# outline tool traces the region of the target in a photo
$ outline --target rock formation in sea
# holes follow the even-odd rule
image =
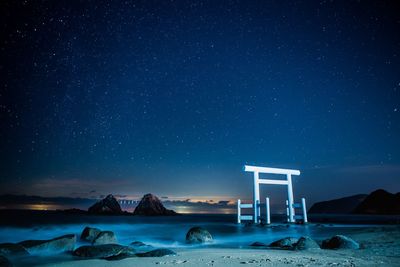
[[[154,216],[177,215],[176,211],[166,209],[161,202],[158,197],[152,194],[145,194],[138,205],[135,209],[133,214],[136,215]]]
[[[118,202],[112,194],[110,194],[105,198],[97,202],[88,209],[88,212],[92,214],[102,214],[115,215],[119,215],[124,214]]]
[[[391,215],[400,214],[400,193],[394,194],[388,192],[382,189],[378,189],[367,196],[364,201],[357,206],[352,213],[361,214],[370,214]]]

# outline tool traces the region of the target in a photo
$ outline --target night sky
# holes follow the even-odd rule
[[[295,198],[306,197],[310,202],[370,191],[380,188],[395,192],[400,190],[400,10],[393,1],[92,1],[0,1],[0,87],[0,193],[48,196],[95,197],[109,193],[135,198],[150,192],[169,199],[214,200],[252,199],[252,175],[241,170],[244,164],[300,169],[303,174],[294,180]],[[261,196],[268,194],[274,202],[285,199],[285,188],[266,186]]]

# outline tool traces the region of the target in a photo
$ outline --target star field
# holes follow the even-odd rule
[[[316,199],[336,196],[340,190],[345,193],[367,192],[379,187],[399,191],[400,163],[400,14],[393,1],[368,2],[288,1],[255,2],[251,1],[60,1],[5,1],[1,3],[0,93],[0,177],[1,193],[20,193],[50,195],[68,195],[78,193],[84,197],[92,190],[104,193],[138,194],[149,192],[173,196],[202,196],[251,197],[250,178],[240,169],[245,163],[301,169],[303,173],[296,185],[295,192]]]

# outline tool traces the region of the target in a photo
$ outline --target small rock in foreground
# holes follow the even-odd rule
[[[212,242],[213,240],[213,239],[210,233],[205,229],[201,227],[194,227],[190,229],[186,235],[186,242],[189,243],[203,243]]]
[[[92,244],[95,245],[112,244],[116,244],[118,243],[115,235],[112,231],[101,231],[93,241]]]
[[[29,254],[26,249],[22,246],[18,244],[12,243],[3,243],[1,244],[0,245],[0,254],[4,255],[17,256],[29,255]],[[2,266],[1,264],[0,266]]]
[[[151,251],[143,253],[137,253],[136,256],[139,257],[160,257],[168,255],[175,255],[177,254],[173,251],[169,249],[156,249]]]
[[[92,241],[100,234],[101,230],[97,228],[87,227],[85,227],[81,234],[80,239],[83,240],[90,242],[94,242]]]
[[[106,244],[104,245],[82,246],[76,249],[73,253],[73,255],[80,257],[91,258],[108,258],[117,256],[121,254],[124,254],[124,256],[128,256],[133,257],[135,256],[135,251],[134,249],[129,247],[116,244]]]
[[[44,252],[42,251],[54,253],[61,252],[73,251],[76,241],[76,236],[72,234],[69,235],[66,235],[52,239],[48,240],[29,240],[23,241],[19,243],[18,244],[25,248],[29,253]]]
[[[293,249],[298,242],[299,240],[296,238],[291,237],[287,237],[273,242],[268,246],[274,248],[289,249]]]
[[[329,239],[323,241],[322,246],[323,249],[359,249],[360,247],[359,243],[348,237],[343,235],[337,235]]]
[[[298,241],[294,246],[294,249],[297,250],[303,250],[316,249],[320,249],[320,247],[317,242],[312,239],[311,238],[306,236],[307,237],[301,237]]]

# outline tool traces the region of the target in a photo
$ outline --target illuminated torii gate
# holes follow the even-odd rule
[[[260,194],[259,192],[260,184],[287,185],[288,191],[288,221],[294,224],[295,220],[294,201],[292,183],[292,175],[300,175],[300,170],[283,169],[263,167],[244,165],[244,171],[249,172],[253,172],[254,176],[253,201],[253,205],[249,204],[253,207],[253,219],[255,223],[258,223],[260,214]],[[277,174],[286,175],[286,180],[260,179],[259,175],[260,173],[273,174]],[[302,199],[303,205],[303,211],[304,221],[307,222],[305,207],[305,201],[306,200]],[[269,200],[267,197],[266,201],[267,215],[269,221]],[[240,199],[238,202],[238,208],[240,213]]]

